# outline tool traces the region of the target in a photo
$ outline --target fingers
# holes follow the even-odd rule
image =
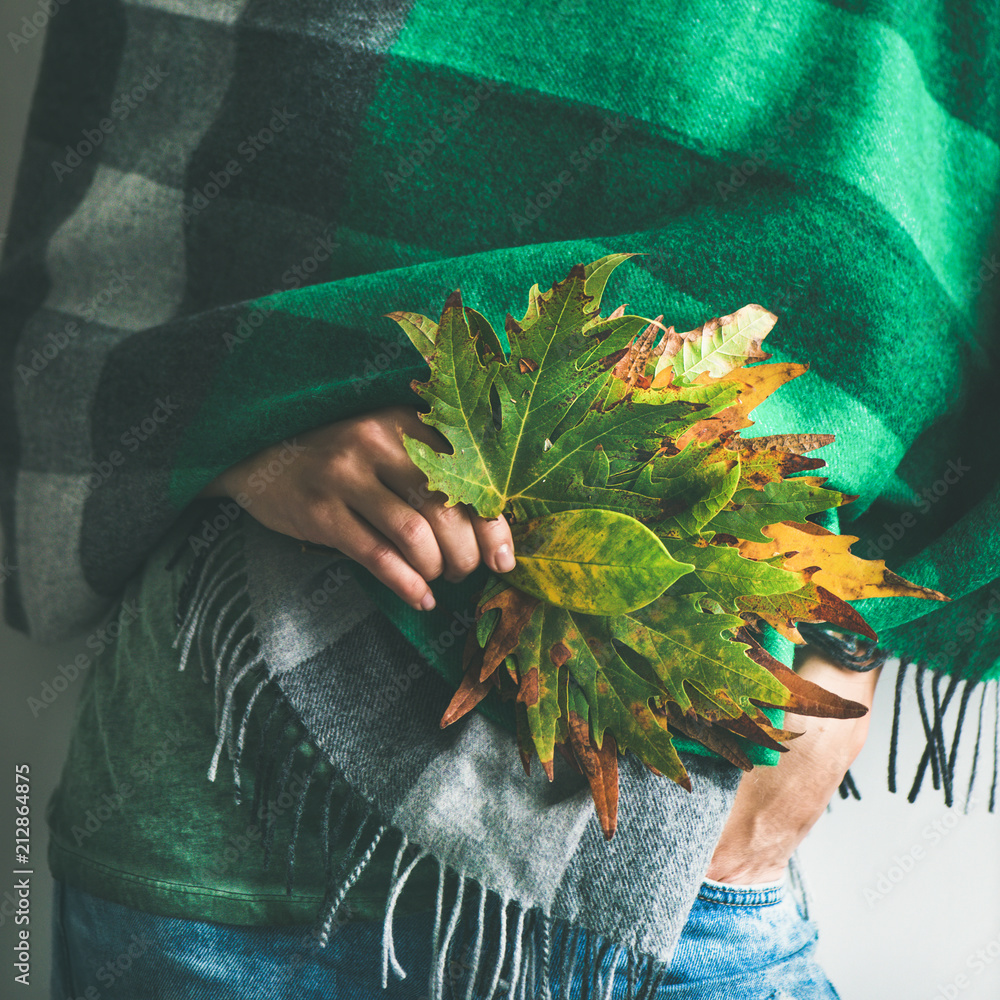
[[[416,609],[433,607],[434,597],[426,582],[441,576],[454,583],[464,578],[484,560],[494,572],[506,573],[514,567],[513,545],[509,527],[504,518],[484,519],[464,502],[446,506],[446,494],[428,489],[428,479],[406,452],[404,435],[423,442],[438,452],[451,452],[451,446],[436,429],[422,422],[413,407],[397,406],[380,410],[377,416],[346,420],[320,433],[314,462],[300,478],[298,504],[281,504],[271,521],[290,520],[290,525],[277,528],[309,541],[335,547],[357,561]],[[281,507],[295,512],[281,513]]]
[[[394,544],[402,555],[424,580],[434,579],[447,569],[454,573],[455,546],[463,543],[462,533],[459,525],[454,533],[456,537],[446,542],[438,538],[434,529],[422,514],[379,480],[373,478],[371,483],[345,493],[345,502],[384,537]],[[471,526],[467,526],[469,535],[473,535]]]
[[[472,526],[478,541],[478,545],[488,566],[496,572],[505,573],[513,569],[515,564],[512,538],[509,525],[505,518],[501,516],[492,519],[488,519],[472,514]]]
[[[509,526],[505,518],[484,519],[465,503],[445,506],[445,493],[427,490],[427,478],[421,470],[411,463],[380,469],[380,476],[387,487],[407,499],[407,504],[420,514],[432,529],[444,561],[443,574],[445,579],[454,582],[465,577],[477,567],[481,557],[491,569],[497,572],[507,572],[514,567],[513,545]],[[396,536],[387,531],[390,538]]]
[[[331,507],[316,511],[314,517],[322,537],[309,539],[333,546],[368,569],[372,574],[418,611],[434,608],[435,600],[426,580],[404,556],[394,543],[349,507],[337,505],[338,510]]]

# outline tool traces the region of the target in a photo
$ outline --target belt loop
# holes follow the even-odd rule
[[[797,851],[790,856],[788,867],[789,884],[795,896],[801,916],[805,920],[809,920],[810,904],[811,896],[803,874]]]

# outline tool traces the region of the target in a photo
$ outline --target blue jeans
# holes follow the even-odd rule
[[[325,950],[320,950],[305,926],[242,927],[158,916],[116,905],[57,881],[55,889],[52,1000],[94,1000],[118,996],[144,1000],[424,1000],[428,993],[432,914],[397,915],[394,922],[395,955],[408,976],[400,981],[390,969],[388,989],[381,990],[381,921],[352,920],[339,927]],[[805,891],[787,880],[782,885],[746,890],[706,881],[702,886],[668,969],[655,979],[656,991],[643,993],[644,979],[636,977],[636,996],[660,1000],[835,1000],[838,995],[815,961],[816,927],[809,919]],[[578,936],[578,961],[571,977],[570,1000],[585,996],[581,974],[586,948],[602,943],[584,932]],[[628,951],[621,951],[612,997],[623,1000],[628,994]],[[444,996],[465,997],[466,982],[460,980],[464,964],[452,961]],[[485,993],[495,957],[483,953],[482,984],[474,994],[475,1000],[487,1000]],[[553,928],[552,951],[556,954],[563,924]],[[602,970],[609,971],[614,950],[606,950]],[[554,1000],[563,997],[558,986],[553,991]],[[505,987],[493,996],[507,996]]]

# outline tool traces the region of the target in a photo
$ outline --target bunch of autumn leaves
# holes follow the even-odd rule
[[[438,323],[414,313],[391,313],[430,365],[430,379],[411,386],[431,407],[421,418],[448,438],[452,453],[439,452],[411,437],[404,441],[409,455],[428,476],[428,487],[472,506],[483,517],[509,517],[518,563],[510,573],[490,575],[463,653],[464,679],[440,722],[447,726],[475,707],[492,688],[515,702],[519,749],[526,771],[534,751],[551,781],[556,749],[587,776],[605,837],[611,838],[617,825],[618,751],[632,750],[652,771],[691,787],[671,734],[688,736],[745,770],[752,768],[745,741],[778,750],[797,734],[774,727],[763,709],[778,708],[809,716],[851,719],[866,710],[804,680],[769,654],[758,640],[764,623],[798,643],[797,622],[827,622],[874,639],[875,635],[847,600],[898,595],[945,599],[849,552],[854,537],[833,534],[808,518],[855,498],[824,487],[824,478],[798,475],[826,464],[807,454],[834,439],[821,433],[742,438],[751,410],[808,366],[768,360],[760,345],[777,318],[756,304],[684,333],[619,309],[601,318],[600,303],[609,275],[631,254],[615,254],[574,268],[545,294],[532,287],[527,312],[519,321],[506,316],[507,350],[485,317],[451,294]]]

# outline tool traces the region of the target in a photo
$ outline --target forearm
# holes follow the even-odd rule
[[[817,821],[864,744],[869,729],[870,713],[860,718],[843,720],[802,717],[787,712],[783,728],[804,734],[793,740],[777,766],[754,769],[742,778],[734,805],[706,875],[714,880],[739,884],[752,884],[779,880],[793,851]],[[828,690],[871,708],[881,668],[861,673],[844,668],[810,649],[796,670],[799,674]]]

